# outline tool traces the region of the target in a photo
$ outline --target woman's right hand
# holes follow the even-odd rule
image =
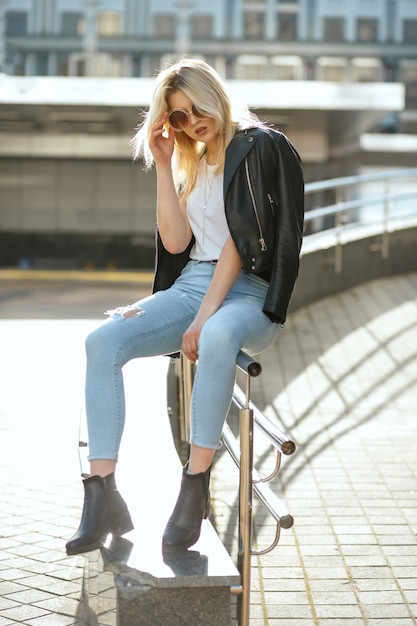
[[[168,122],[168,113],[166,112],[152,127],[149,143],[149,147],[152,153],[156,165],[164,166],[171,163],[172,156],[174,148],[174,132],[167,122]]]

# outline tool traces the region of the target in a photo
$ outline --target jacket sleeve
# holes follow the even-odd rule
[[[171,286],[179,276],[189,259],[189,255],[194,242],[194,237],[191,241],[187,248],[182,252],[178,254],[169,253],[164,246],[158,230],[156,232],[156,249],[155,272],[152,291],[153,293],[167,289]]]
[[[298,273],[300,252],[302,241],[304,214],[304,179],[301,160],[297,152],[285,135],[279,134],[274,141],[277,157],[278,196],[279,203],[275,229],[275,242],[274,261],[268,289],[264,304],[264,313],[274,321],[284,323],[286,319],[287,311]]]

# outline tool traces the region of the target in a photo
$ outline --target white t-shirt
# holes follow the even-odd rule
[[[229,234],[229,230],[225,215],[223,197],[223,174],[215,174],[216,166],[208,165],[205,156],[200,161],[197,182],[187,201],[186,208],[187,215],[195,238],[195,243],[190,254],[191,259],[203,261],[217,260]]]

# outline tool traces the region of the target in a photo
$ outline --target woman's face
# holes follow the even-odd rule
[[[172,94],[168,99],[169,112],[179,109],[187,113],[189,117],[182,115],[180,118],[181,122],[180,129],[184,132],[192,139],[205,143],[210,151],[216,149],[219,135],[216,126],[216,120],[212,117],[203,117],[204,112],[198,112],[195,107],[197,115],[193,114],[193,103],[180,89]]]

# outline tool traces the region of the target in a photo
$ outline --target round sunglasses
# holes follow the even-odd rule
[[[187,125],[191,122],[191,114],[195,119],[201,120],[209,117],[208,114],[201,111],[193,104],[192,106],[191,113],[183,109],[174,109],[169,112],[169,122],[174,131],[182,132]]]

